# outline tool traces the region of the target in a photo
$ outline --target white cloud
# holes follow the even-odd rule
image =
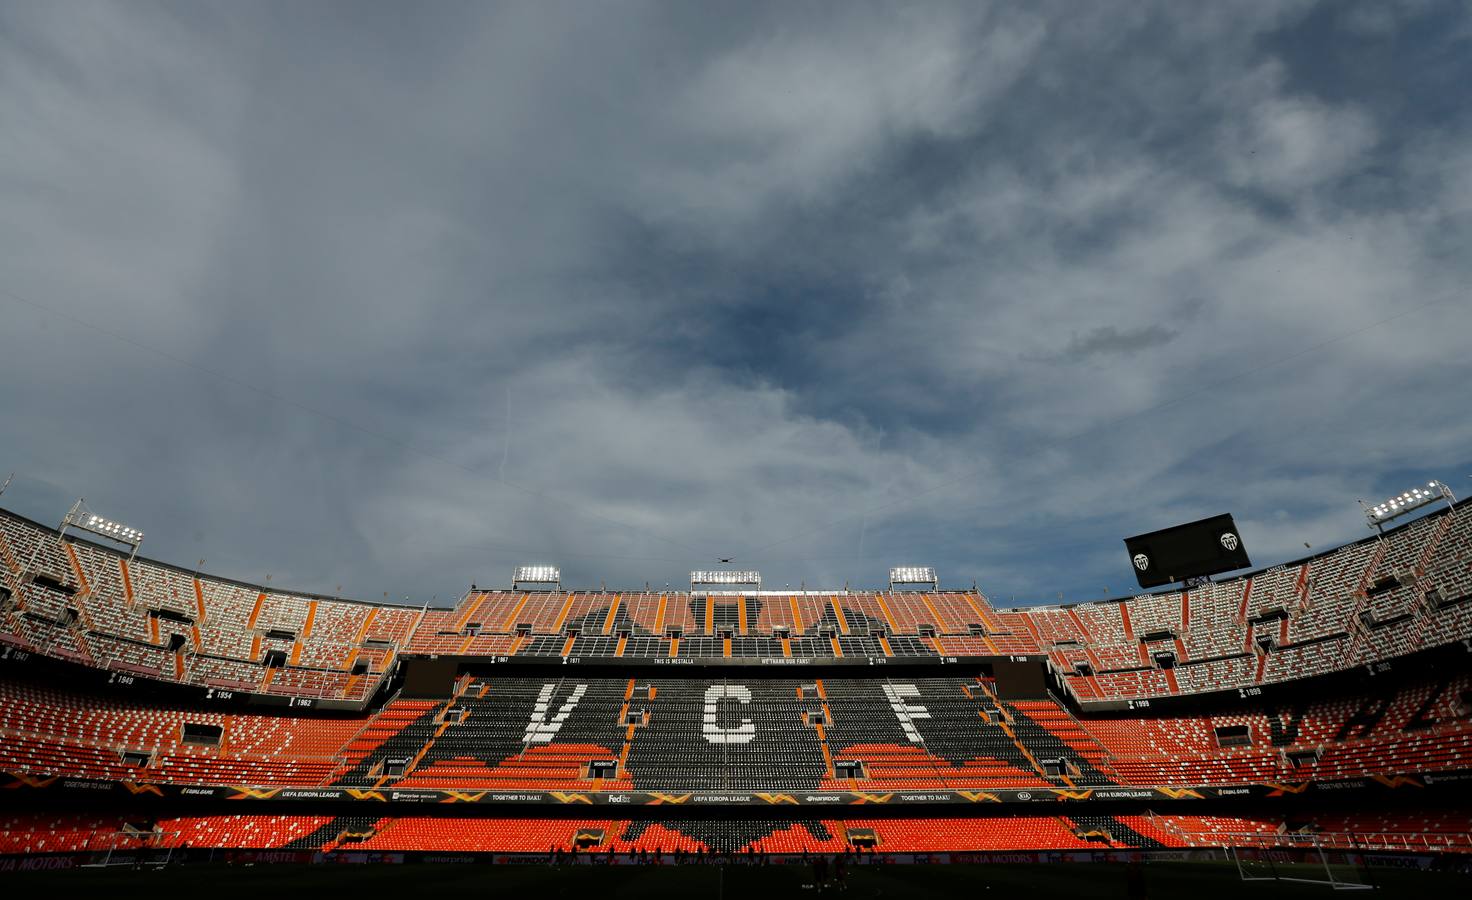
[[[1365,162],[1378,137],[1368,117],[1354,108],[1339,107],[1300,98],[1273,97],[1251,111],[1246,118],[1223,129],[1222,154],[1229,175],[1235,183],[1285,193],[1312,187],[1339,178]]]
[[[1043,37],[1043,23],[1021,14],[993,15],[982,30],[972,16],[959,15],[943,7],[901,7],[880,18],[815,22],[809,28],[778,28],[716,56],[676,96],[666,123],[685,149],[669,169],[647,172],[640,186],[671,209],[651,208],[653,215],[745,220],[771,202],[816,201],[843,179],[870,166],[878,153],[914,137],[950,137],[974,133],[987,127],[986,103],[1003,94],[1027,66]]]

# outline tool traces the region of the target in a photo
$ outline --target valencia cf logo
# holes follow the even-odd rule
[[[1146,571],[1149,566],[1149,557],[1141,552],[1133,557],[1133,563],[1136,569],[1142,572]]]
[[[1239,539],[1233,532],[1225,532],[1220,537],[1221,546],[1228,551],[1235,551],[1239,545]]]

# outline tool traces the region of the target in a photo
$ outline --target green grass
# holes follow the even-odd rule
[[[413,864],[398,866],[347,865],[325,866],[271,865],[244,866],[202,865],[160,870],[90,869],[0,875],[9,896],[168,896],[206,900],[289,898],[293,900],[419,900],[426,897],[516,897],[522,900],[569,897],[603,900],[619,898],[759,898],[769,900],[789,896],[814,897],[812,870],[801,866],[563,867]],[[827,891],[824,895],[851,898],[902,898],[1005,897],[1016,900],[1066,896],[1086,900],[1128,897],[1125,865],[1100,863],[1041,865],[869,866],[849,867],[846,891]],[[1145,866],[1148,897],[1196,900],[1292,897],[1326,897],[1336,893],[1324,885],[1265,882],[1243,884],[1230,864],[1161,862]],[[1394,870],[1374,870],[1380,889],[1361,897],[1461,896],[1472,883],[1467,876]]]

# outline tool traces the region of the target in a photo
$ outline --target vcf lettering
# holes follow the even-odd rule
[[[539,693],[531,717],[523,738],[523,743],[549,743],[569,717],[588,688],[588,684],[577,684],[567,699],[551,719],[547,718],[553,701],[556,683],[544,684]]]
[[[738,726],[731,728],[722,728],[717,723],[717,713],[720,702],[733,700],[743,705],[749,704],[751,700],[751,691],[744,685],[714,685],[707,689],[704,696],[703,725],[703,735],[707,741],[713,744],[743,744],[751,742],[755,738],[756,729],[752,720],[743,718]]]
[[[914,720],[932,718],[925,706],[907,703],[904,697],[919,697],[920,691],[915,684],[884,684],[883,690],[908,740],[914,743],[923,743],[923,739],[915,725]]]

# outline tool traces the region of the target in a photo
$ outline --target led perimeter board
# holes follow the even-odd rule
[[[1248,567],[1251,563],[1231,515],[1224,514],[1124,539],[1139,585],[1143,588],[1150,588]]]

